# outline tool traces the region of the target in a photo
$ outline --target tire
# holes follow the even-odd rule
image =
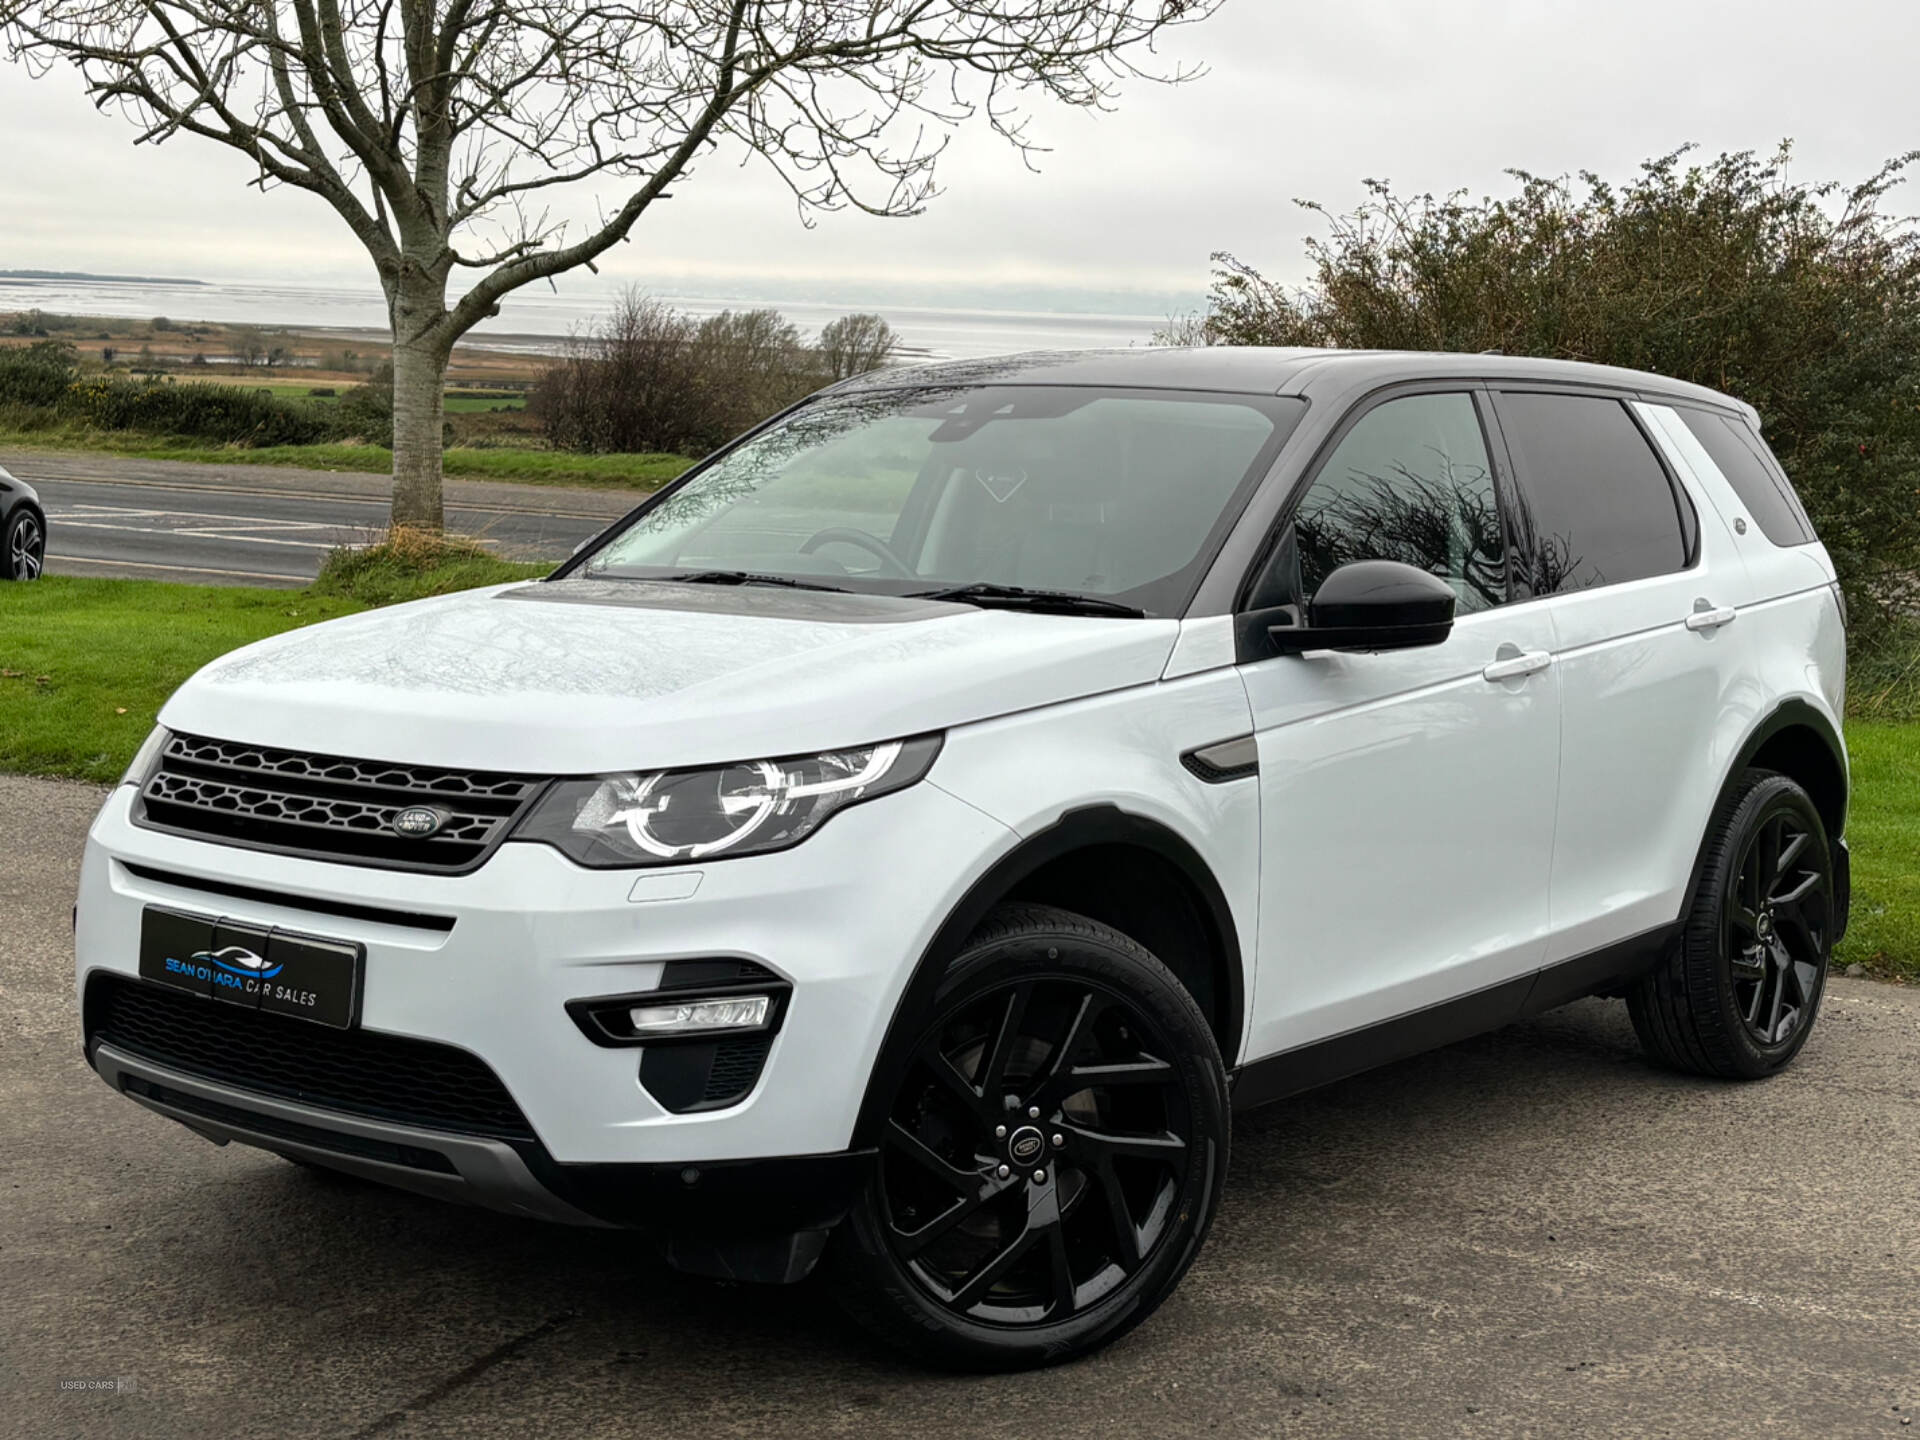
[[[826,1278],[845,1311],[877,1337],[941,1369],[1000,1371],[1058,1363],[1097,1349],[1146,1319],[1172,1292],[1200,1249],[1218,1203],[1227,1165],[1230,1122],[1224,1069],[1212,1032],[1191,995],[1157,958],[1112,928],[1062,910],[1022,903],[994,910],[945,972],[925,1024],[882,1059],[881,1075],[898,1075],[872,1177],[830,1246]]]
[[[0,580],[28,581],[38,579],[44,566],[45,544],[45,526],[38,514],[24,505],[16,508],[7,521],[0,536]]]
[[[1733,1079],[1760,1079],[1778,1072],[1795,1058],[1815,1024],[1831,955],[1834,897],[1831,849],[1820,815],[1807,793],[1794,781],[1773,771],[1751,770],[1718,809],[1707,842],[1700,882],[1679,939],[1659,965],[1628,992],[1628,1007],[1637,1035],[1648,1056],[1683,1072]]]

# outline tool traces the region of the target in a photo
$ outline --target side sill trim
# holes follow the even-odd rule
[[[1232,1106],[1238,1113],[1490,1031],[1580,998],[1619,987],[1650,970],[1681,930],[1678,921],[1589,953],[1429,1007],[1249,1063],[1236,1070]]]

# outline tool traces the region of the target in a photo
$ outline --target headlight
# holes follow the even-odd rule
[[[171,732],[157,725],[142,743],[120,780],[120,784],[142,785],[151,771],[160,753],[171,738]]]
[[[941,746],[937,735],[806,757],[746,762],[700,769],[625,773],[556,783],[517,829],[517,838],[549,843],[582,865],[599,868],[681,864],[707,859],[768,852],[795,845],[844,807],[910,786],[926,774]]]

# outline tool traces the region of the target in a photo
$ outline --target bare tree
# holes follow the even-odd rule
[[[267,354],[267,347],[260,330],[253,326],[235,325],[229,328],[232,350],[235,359],[248,366],[258,366]]]
[[[541,420],[549,443],[560,449],[588,452],[629,451],[670,451],[685,448],[700,430],[708,402],[694,341],[698,326],[694,319],[629,287],[603,319],[571,341],[566,352],[547,365],[529,397],[529,409]]]
[[[835,320],[822,327],[817,346],[822,363],[832,380],[846,379],[872,371],[889,363],[898,346],[898,337],[886,320],[877,314],[854,313]]]
[[[393,519],[397,525],[440,526],[442,387],[452,344],[519,287],[596,261],[715,146],[731,141],[766,160],[790,188],[801,212],[850,206],[881,215],[912,215],[934,194],[934,169],[950,127],[978,115],[1026,154],[1033,149],[1022,101],[1038,96],[1081,107],[1105,107],[1121,78],[1148,73],[1131,59],[1168,26],[1204,19],[1222,0],[0,0],[0,23],[12,54],[43,69],[69,61],[98,105],[124,108],[150,143],[187,133],[241,150],[258,166],[258,185],[290,184],[325,199],[370,253],[389,304],[396,383]],[[572,234],[550,208],[585,190],[604,201],[591,228]]]

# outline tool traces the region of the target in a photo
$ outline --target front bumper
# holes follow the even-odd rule
[[[667,1243],[669,1255],[701,1268],[702,1255],[731,1254],[735,1265],[751,1264],[756,1242],[775,1247],[784,1237],[825,1231],[842,1219],[869,1170],[871,1150],[696,1166],[675,1163],[570,1166],[558,1163],[536,1142],[517,1142],[399,1125],[243,1091],[175,1070],[101,1042],[88,1057],[103,1080],[116,1091],[222,1145],[239,1142],[413,1192],[530,1218],[577,1225],[634,1227],[655,1233]],[[777,1273],[742,1278],[792,1278]]]
[[[459,1047],[489,1065],[523,1113],[536,1139],[530,1154],[497,1140],[441,1147],[468,1191],[524,1193],[501,1145],[548,1192],[576,1191],[591,1167],[658,1166],[671,1178],[690,1165],[709,1173],[726,1162],[845,1154],[876,1055],[914,965],[968,885],[1013,843],[1011,831],[926,782],[842,813],[795,849],[682,870],[587,871],[541,844],[509,843],[471,875],[420,875],[272,855],[151,831],[130,823],[131,787],[116,788],[94,824],[83,864],[76,918],[76,985],[83,1002],[89,977],[104,972],[135,979],[142,908],[152,904],[361,943],[367,953],[360,1028]],[[754,1087],[738,1105],[677,1115],[641,1086],[637,1050],[595,1045],[567,1013],[567,1001],[650,990],[666,961],[720,958],[753,960],[793,986],[784,1022]],[[246,1093],[246,1106],[212,1093],[201,1098],[300,1124],[320,1123]],[[380,1139],[360,1121],[320,1110],[337,1132]],[[267,1143],[255,1131],[227,1137]],[[591,1217],[596,1206],[564,1200]],[[445,1173],[426,1186],[447,1189]]]

